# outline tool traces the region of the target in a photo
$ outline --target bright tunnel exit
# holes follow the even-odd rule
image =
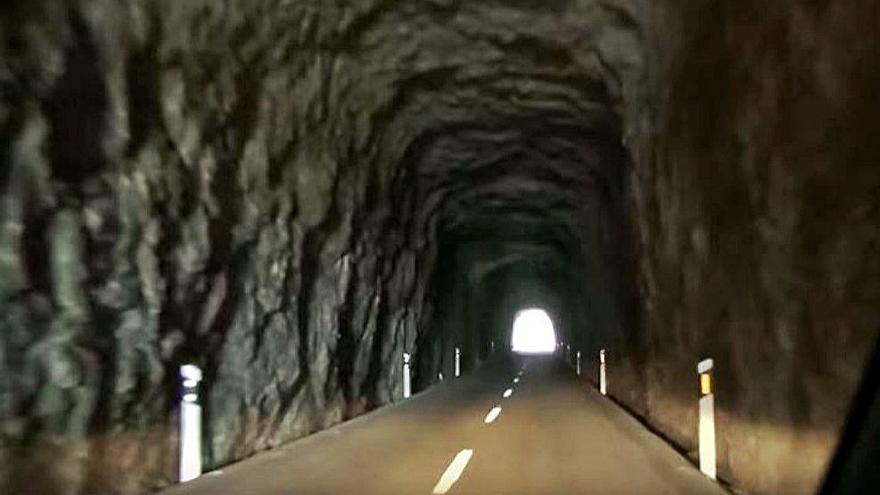
[[[521,354],[549,354],[554,352],[556,348],[556,335],[552,321],[546,311],[538,308],[530,308],[519,311],[516,315],[513,326],[512,332],[511,347],[514,352]]]

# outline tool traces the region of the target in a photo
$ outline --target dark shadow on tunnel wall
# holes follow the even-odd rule
[[[819,494],[824,495],[857,495],[877,492],[880,487],[880,339],[878,339],[858,392],[853,402],[845,428]]]

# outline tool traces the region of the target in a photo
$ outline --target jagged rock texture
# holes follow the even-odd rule
[[[747,2],[735,10],[716,0],[693,2],[591,1],[321,0],[10,0],[1,5],[3,42],[0,55],[0,440],[0,493],[139,494],[175,481],[177,366],[192,361],[205,369],[206,465],[220,466],[320,429],[400,397],[401,354],[413,351],[421,388],[451,372],[453,347],[461,346],[467,368],[484,358],[492,342],[504,343],[513,311],[524,305],[544,305],[555,316],[562,335],[594,361],[600,347],[609,350],[612,395],[688,450],[695,446],[696,361],[710,355],[717,363],[721,476],[755,493],[809,493],[819,480],[880,321],[880,213],[877,132],[880,16],[874,2]]]

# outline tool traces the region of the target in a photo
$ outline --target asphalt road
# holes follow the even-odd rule
[[[405,401],[257,456],[163,492],[167,495],[413,495],[437,493],[487,495],[540,494],[639,494],[725,494],[720,486],[706,478],[673,449],[608,400],[576,378],[571,371],[553,358],[495,359],[469,375],[447,381]],[[506,389],[513,389],[509,397],[504,397]]]

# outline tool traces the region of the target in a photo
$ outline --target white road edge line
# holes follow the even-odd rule
[[[446,494],[457,481],[463,472],[473,455],[473,449],[463,449],[454,457],[434,488],[432,492],[433,495],[439,495]]]
[[[489,412],[484,419],[484,423],[489,424],[495,421],[500,414],[502,408],[499,406],[494,406]]]
[[[502,396],[504,398],[508,398],[512,395],[513,391],[513,389],[511,388],[509,388],[505,390]]]

